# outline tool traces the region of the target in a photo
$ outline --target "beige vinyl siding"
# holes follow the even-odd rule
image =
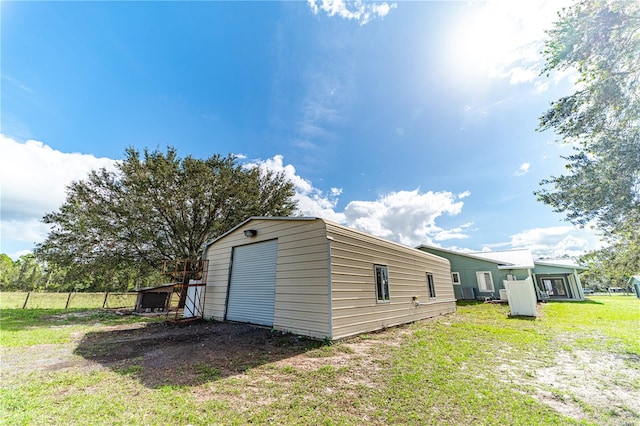
[[[456,311],[449,264],[446,259],[371,236],[336,224],[327,223],[328,235],[333,238],[331,243],[332,307],[332,339],[339,339],[363,332],[372,331],[437,315]],[[390,302],[377,303],[374,274],[375,264],[388,266]],[[433,273],[437,297],[430,299],[426,279],[426,272]],[[415,306],[413,296],[417,296],[420,306]]]
[[[216,241],[208,248],[209,270],[204,313],[205,317],[224,321],[232,248],[241,245],[274,239],[278,239],[274,325],[275,329],[322,338],[329,337],[328,278],[328,245],[325,226],[323,220],[267,219],[256,219],[247,223]],[[258,231],[257,237],[248,238],[243,235],[244,229],[254,229]]]
[[[228,233],[209,246],[205,257],[210,260],[205,301],[205,317],[224,321],[232,251],[233,247],[269,240],[278,240],[273,328],[318,338],[337,339],[455,311],[455,302],[449,262],[444,258],[404,246],[320,219],[296,218],[254,218]],[[387,266],[390,299],[380,304],[376,299],[374,265]],[[437,297],[429,299],[426,273],[433,273]],[[257,237],[248,238],[243,235],[245,229],[258,230]],[[414,302],[414,296],[419,301],[419,307]]]

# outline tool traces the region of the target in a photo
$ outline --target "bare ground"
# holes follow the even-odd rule
[[[636,355],[578,350],[570,352],[562,351],[557,353],[554,364],[549,367],[540,368],[535,371],[536,397],[559,412],[578,420],[589,419],[593,420],[591,410],[585,408],[585,402],[591,406],[598,407],[607,412],[615,425],[640,425],[640,357]],[[601,424],[608,421],[596,414],[597,419]]]
[[[104,369],[122,371],[139,366],[140,382],[150,388],[165,385],[199,386],[208,379],[201,373],[204,365],[217,379],[234,376],[250,381],[246,384],[250,389],[252,380],[245,373],[248,369],[266,364],[282,367],[291,366],[298,370],[316,370],[325,365],[349,367],[350,375],[341,380],[352,380],[362,386],[375,386],[368,379],[380,369],[379,345],[398,345],[408,329],[401,327],[373,334],[367,339],[358,338],[340,343],[340,350],[324,351],[322,342],[272,331],[269,329],[242,324],[207,322],[203,321],[184,325],[169,323],[138,324],[104,327],[99,331],[75,335],[73,343],[40,345],[23,348],[0,348],[0,376],[5,377],[37,371],[89,370]],[[570,352],[559,350],[552,366],[518,365],[517,361],[500,366],[510,381],[517,383],[519,387],[556,411],[578,420],[595,421],[599,424],[632,425],[640,424],[640,359],[637,355],[581,350]],[[205,387],[201,387],[201,398],[210,399]],[[249,403],[240,394],[239,405]],[[608,412],[608,417],[597,414],[603,411]],[[534,372],[524,375],[525,370]]]

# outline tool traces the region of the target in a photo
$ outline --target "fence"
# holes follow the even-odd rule
[[[136,303],[137,293],[76,293],[78,292],[66,293],[28,292],[0,292],[0,308],[5,309],[87,309],[110,308],[134,308]]]

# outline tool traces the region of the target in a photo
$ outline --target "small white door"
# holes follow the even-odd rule
[[[233,251],[226,320],[273,326],[275,299],[277,251],[277,239],[253,244],[235,247]]]

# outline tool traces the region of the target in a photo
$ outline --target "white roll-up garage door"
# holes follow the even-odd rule
[[[269,326],[273,325],[275,300],[276,272],[277,250],[277,239],[243,246],[234,247],[229,290],[227,312],[227,320],[250,323]]]

